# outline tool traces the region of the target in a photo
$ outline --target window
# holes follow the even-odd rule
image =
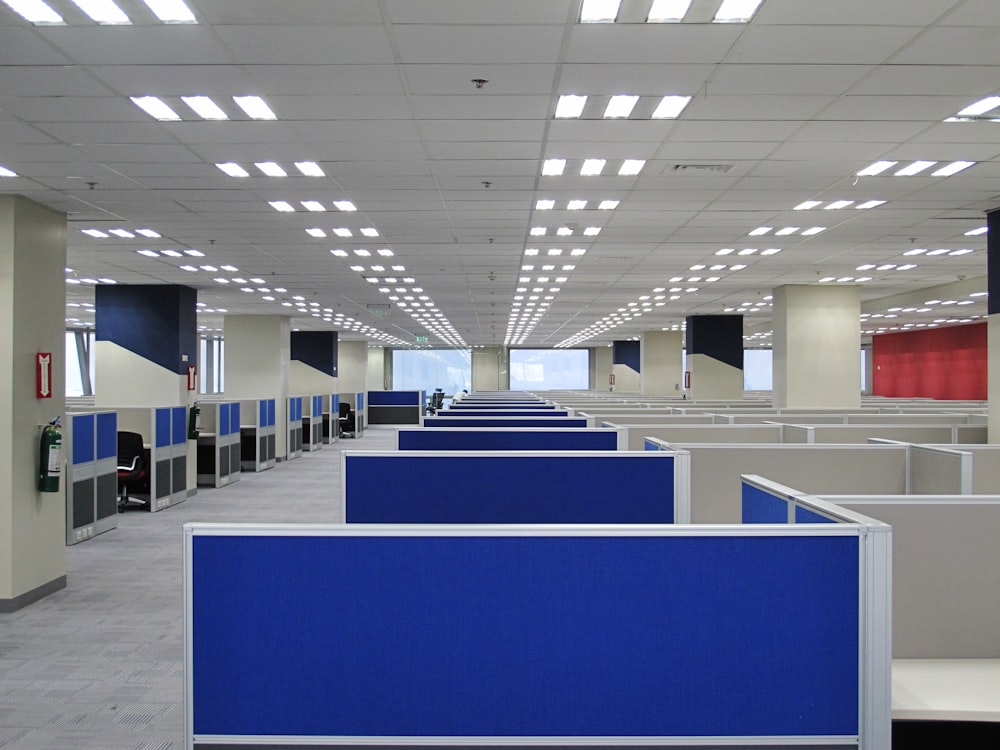
[[[589,351],[582,349],[540,350],[526,349],[511,349],[510,354],[510,390],[585,390],[589,388]]]
[[[429,393],[440,387],[449,396],[464,390],[471,390],[471,352],[467,349],[427,349],[423,350],[393,350],[392,387],[397,390],[423,390]]]

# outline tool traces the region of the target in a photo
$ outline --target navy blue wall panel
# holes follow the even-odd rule
[[[686,351],[688,356],[699,354],[707,356],[742,370],[743,366],[743,315],[698,315],[686,317]]]
[[[368,391],[368,402],[371,406],[386,405],[422,405],[421,391]]]
[[[637,341],[613,341],[613,364],[619,364],[628,366],[636,372],[641,372],[641,342]]]
[[[429,427],[542,427],[565,428],[587,428],[587,422],[586,418],[558,417],[547,418],[539,415],[528,417],[472,417],[458,416],[454,417],[436,416],[424,418],[424,426]]]
[[[1000,313],[1000,210],[994,210],[987,214],[988,231],[987,236],[987,270],[988,276],[987,289],[989,293],[987,301],[989,315]]]
[[[742,507],[742,523],[747,524],[775,523],[788,524],[788,504],[785,500],[752,485],[743,482],[741,487]]]
[[[338,373],[338,333],[330,331],[292,331],[290,337],[290,358],[304,363],[332,377],[336,377]]]
[[[451,455],[423,455],[400,453],[388,456],[354,454],[345,457],[346,521],[350,523],[647,523],[671,524],[674,516],[674,462],[670,455],[564,456],[480,456],[470,453]],[[419,479],[434,476],[438,481],[424,482]]]
[[[858,733],[858,540],[853,537],[621,537],[244,537],[196,536],[193,540],[193,729],[199,735],[392,736],[849,736]]]
[[[570,415],[567,410],[546,410],[544,411],[536,410],[495,409],[491,407],[490,408],[457,410],[454,414],[450,408],[441,416],[471,417],[566,417]]]
[[[556,431],[531,431],[527,430],[507,431],[480,431],[465,429],[450,431],[439,431],[431,429],[409,430],[400,429],[398,433],[398,450],[617,450],[618,434],[614,432],[586,430]]]
[[[110,341],[177,374],[186,374],[188,365],[197,361],[196,289],[175,285],[98,285],[95,289],[95,338],[100,341]]]

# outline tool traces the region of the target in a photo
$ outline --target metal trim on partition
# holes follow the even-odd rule
[[[865,526],[860,545],[861,595],[860,610],[862,614],[859,636],[860,651],[859,656],[859,750],[881,750],[892,745],[891,710],[892,601],[892,528],[883,523]]]
[[[674,524],[691,524],[691,458],[689,450],[678,449],[673,452],[674,460]]]

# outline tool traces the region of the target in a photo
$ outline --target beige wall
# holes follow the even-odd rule
[[[368,388],[367,380],[368,370],[368,354],[367,341],[346,341],[340,340],[338,344],[338,381],[341,392],[367,392]]]
[[[187,376],[175,373],[111,341],[95,341],[93,353],[95,367],[94,398],[97,407],[141,406],[146,407],[187,405],[195,392],[187,391]]]
[[[391,379],[391,365],[387,365],[386,359],[391,357],[391,350],[381,347],[370,347],[367,351],[367,368],[366,381],[368,390],[392,390]]]
[[[66,216],[18,196],[0,196],[0,611],[20,606],[65,585],[65,492],[41,493],[36,490],[40,426],[65,412],[65,306]],[[52,353],[52,398],[36,399],[36,353]]]
[[[590,388],[594,390],[599,390],[608,391],[610,388],[609,377],[613,371],[613,348],[609,346],[601,346],[591,349],[590,364]]]
[[[642,334],[641,347],[640,389],[643,394],[660,395],[681,395],[683,388],[683,333],[667,331],[647,331]]]
[[[499,347],[485,347],[472,349],[472,391],[506,390],[509,386],[508,356],[506,349]]]

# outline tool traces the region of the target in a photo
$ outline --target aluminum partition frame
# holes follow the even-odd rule
[[[939,446],[916,444],[910,444],[907,455],[908,462],[907,467],[908,475],[906,489],[909,493],[911,486],[910,473],[912,469],[911,457],[916,453],[923,451],[931,453],[950,455],[958,455],[960,463],[959,495],[971,495],[973,480],[973,456],[971,452]]]
[[[891,536],[889,527],[876,521],[871,524],[854,523],[777,525],[597,526],[528,525],[439,526],[296,524],[273,525],[259,524],[188,523],[183,526],[184,667],[183,688],[184,747],[251,745],[262,747],[407,746],[523,746],[527,747],[580,746],[599,747],[682,746],[729,747],[733,746],[856,747],[860,750],[884,750],[891,745],[890,657],[891,653]],[[808,536],[857,536],[859,540],[859,616],[858,735],[834,736],[656,737],[504,736],[433,737],[249,736],[195,736],[193,694],[193,540],[195,536],[245,536],[251,533],[256,536],[605,536],[723,537],[734,536],[789,537]],[[803,495],[795,499],[809,505],[833,506]]]
[[[795,508],[801,507],[834,520],[836,525],[847,524],[860,530],[859,567],[860,579],[859,666],[859,750],[882,750],[891,747],[892,573],[892,531],[889,525],[868,516],[842,507],[813,495],[801,492],[756,475],[742,475],[743,482],[783,499],[788,503],[789,525],[795,527],[827,526],[832,524],[802,524],[795,521]]]

